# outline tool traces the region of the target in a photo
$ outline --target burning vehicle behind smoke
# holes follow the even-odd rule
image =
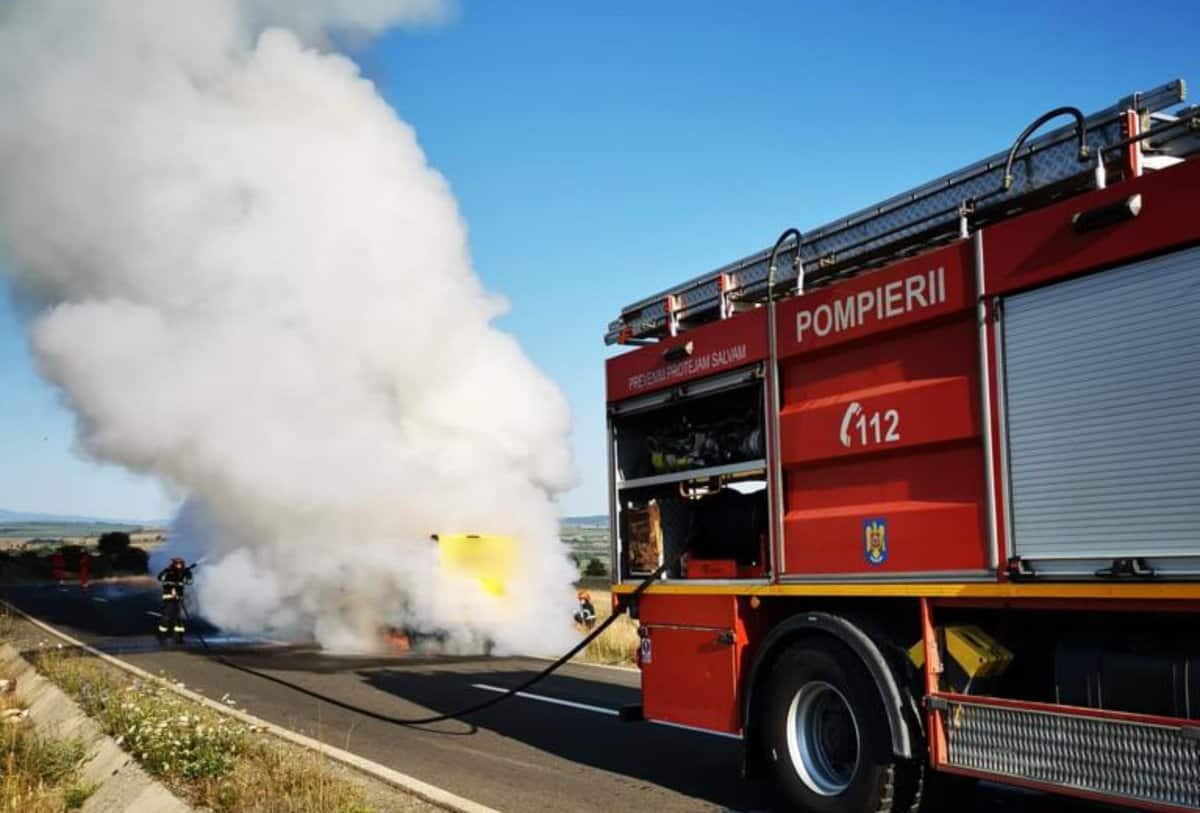
[[[499,597],[504,596],[517,542],[510,537],[497,535],[463,534],[435,534],[430,537],[439,547],[440,564],[444,568],[460,572],[475,578],[487,593]]]
[[[439,563],[444,572],[466,577],[477,582],[485,594],[496,600],[502,600],[507,595],[507,584],[517,552],[517,540],[509,536],[485,534],[432,534],[429,539],[437,545]],[[383,630],[383,639],[388,648],[401,652],[416,650],[423,652],[441,651],[446,635],[442,630],[428,630],[388,625]],[[484,641],[484,650],[489,652],[492,643]]]

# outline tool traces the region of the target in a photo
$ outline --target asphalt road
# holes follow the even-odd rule
[[[400,726],[370,715],[412,718],[452,711],[477,702],[534,674],[545,662],[522,658],[435,658],[401,654],[375,658],[332,657],[309,648],[232,638],[203,623],[197,625],[212,649],[206,651],[192,635],[183,647],[157,645],[153,634],[159,602],[156,585],[147,581],[95,584],[86,595],[77,587],[33,586],[3,588],[0,594],[27,612],[104,651],[156,673],[160,671],[214,698],[228,694],[250,713],[313,736],[501,811],[654,811],[658,813],[717,810],[782,811],[786,806],[763,785],[738,778],[741,744],[739,740],[655,724],[619,722],[614,711],[639,700],[637,671],[572,664],[529,690],[531,696],[511,699],[473,715],[467,723],[454,721],[423,727]],[[955,809],[983,813],[1098,811],[1102,808],[981,786],[972,805]],[[243,672],[214,658],[214,652],[235,665],[249,667],[299,687],[363,709],[366,713],[345,710],[282,684]]]

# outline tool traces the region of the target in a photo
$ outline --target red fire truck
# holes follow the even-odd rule
[[[1180,81],[1124,98],[1092,116],[1067,106],[1046,112],[1017,136],[1010,149],[818,229],[785,231],[773,247],[625,307],[605,338],[628,349],[606,361],[614,594],[637,594],[629,609],[639,622],[642,705],[628,715],[742,737],[747,773],[772,776],[800,810],[818,812],[912,810],[970,780],[984,779],[1148,810],[1200,810],[1200,106],[1186,107]]]

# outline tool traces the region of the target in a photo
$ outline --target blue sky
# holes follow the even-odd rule
[[[605,327],[624,304],[769,245],[785,226],[813,227],[1006,147],[1029,120],[1050,107],[1069,103],[1090,111],[1178,76],[1200,82],[1200,52],[1188,44],[1200,25],[1200,4],[1165,2],[1144,8],[1102,3],[803,4],[794,2],[496,3],[461,0],[457,19],[439,28],[391,33],[352,54],[403,118],[414,126],[432,164],[449,179],[468,225],[477,270],[487,286],[508,296],[513,310],[500,321],[566,394],[573,406],[580,487],[562,500],[566,513],[604,512],[603,369]],[[0,507],[108,516],[159,517],[174,503],[157,485],[135,475],[82,460],[73,451],[73,420],[31,367],[16,306],[3,294],[0,313]]]

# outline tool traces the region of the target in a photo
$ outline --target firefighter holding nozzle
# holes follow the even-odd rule
[[[164,642],[169,632],[173,631],[176,643],[182,643],[185,629],[182,618],[182,605],[185,587],[193,581],[192,570],[195,565],[187,567],[183,558],[174,557],[168,566],[159,573],[157,578],[162,584],[162,593],[163,608],[157,631],[157,636],[160,642]]]

